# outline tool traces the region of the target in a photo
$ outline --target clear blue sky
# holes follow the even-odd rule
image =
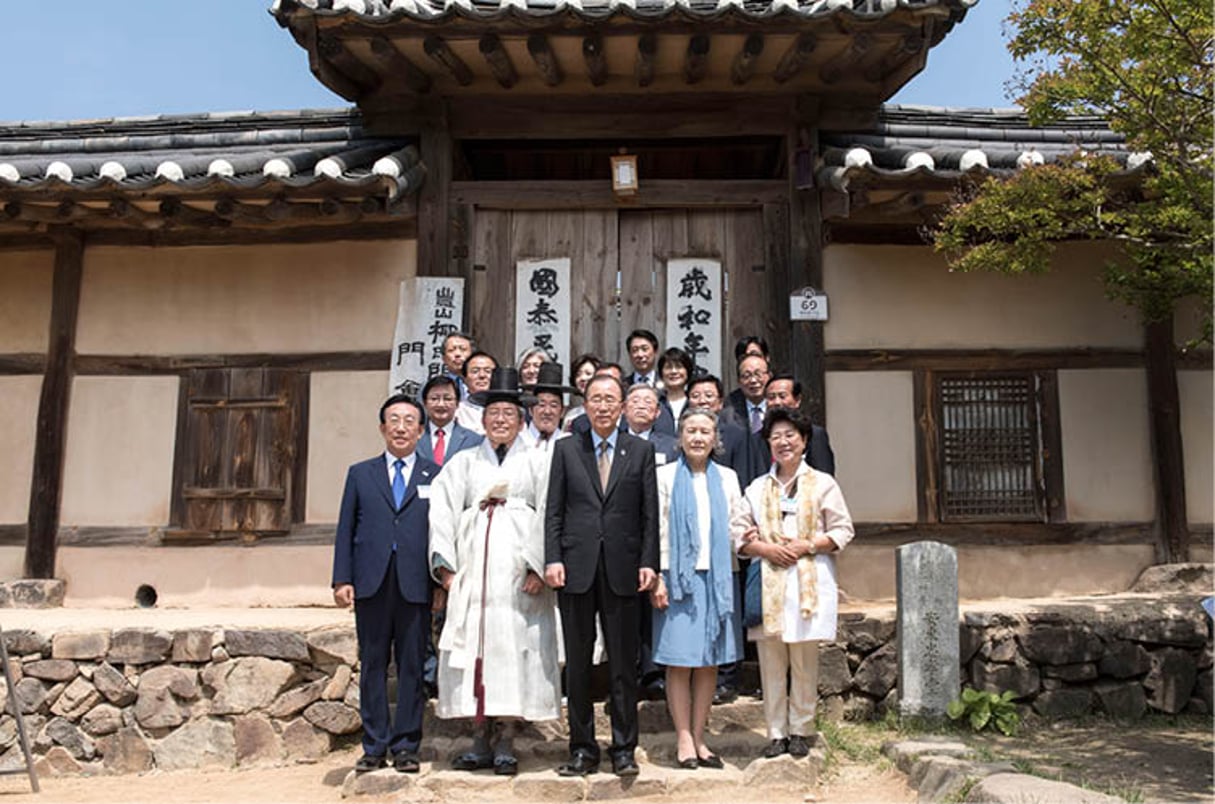
[[[306,54],[267,12],[271,0],[4,0],[5,43],[0,50],[0,120],[60,120],[215,111],[342,107],[347,104],[316,81],[308,71]],[[1010,105],[1003,88],[1013,69],[1000,30],[1012,0],[982,0],[943,42],[929,53],[928,68],[891,100],[898,103],[950,106],[1006,107]]]

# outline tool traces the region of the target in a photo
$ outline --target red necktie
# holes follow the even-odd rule
[[[440,466],[444,463],[445,455],[445,431],[439,428],[436,432],[436,442],[433,449],[434,462]]]

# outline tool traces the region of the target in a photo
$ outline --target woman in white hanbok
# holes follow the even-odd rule
[[[747,633],[756,641],[769,743],[762,755],[772,758],[786,752],[796,757],[807,756],[817,707],[818,642],[836,639],[838,597],[834,553],[844,548],[854,537],[853,525],[842,494],[833,476],[808,467],[803,458],[811,435],[811,423],[797,411],[779,407],[768,410],[760,435],[768,442],[774,463],[770,471],[754,480],[744,492],[758,535],[739,544],[738,553],[761,562],[762,621]]]

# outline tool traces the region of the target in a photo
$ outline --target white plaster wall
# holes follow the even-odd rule
[[[62,526],[162,526],[168,523],[179,389],[179,377],[121,377],[76,377],[71,392],[63,482],[61,521]]]
[[[826,378],[826,399],[829,422],[828,430],[836,459],[837,475],[853,520],[869,522],[914,522],[917,516],[916,491],[915,428],[912,373],[891,372],[829,372]]]
[[[18,524],[27,522],[32,477],[37,417],[42,381],[42,375],[26,376],[0,376],[0,454],[3,458],[0,462],[0,524]]]
[[[369,458],[384,450],[384,443],[378,429],[378,409],[388,395],[388,372],[319,372],[311,374],[308,433],[309,441],[306,522],[336,523],[347,470],[352,463]]]
[[[394,331],[400,281],[415,274],[415,241],[400,240],[283,245],[152,248],[102,247],[86,249],[77,345],[80,354],[191,354],[376,350],[389,348]]]
[[[1184,463],[1186,479],[1187,518],[1191,524],[1212,524],[1215,505],[1215,473],[1212,454],[1215,437],[1212,420],[1215,415],[1215,404],[1213,398],[1212,373],[1208,371],[1179,371],[1178,376]]]
[[[1054,271],[1040,275],[1010,276],[987,273],[950,273],[930,247],[834,245],[824,250],[824,285],[830,300],[830,320],[824,328],[826,349],[923,348],[973,349],[982,348],[1051,348],[1074,347],[1141,348],[1142,334],[1134,310],[1104,297],[1100,273],[1104,258],[1100,246],[1071,244],[1060,249]]]
[[[1139,369],[1058,371],[1064,478],[1068,519],[1072,521],[1151,521],[1154,517],[1154,497],[1145,373]]]
[[[54,254],[52,250],[0,251],[0,353],[45,352],[47,347],[54,265]]]

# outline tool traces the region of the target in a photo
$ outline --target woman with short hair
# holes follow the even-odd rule
[[[749,518],[734,471],[711,460],[717,441],[717,416],[704,408],[687,408],[678,423],[680,458],[656,471],[659,501],[660,579],[651,594],[653,609],[653,662],[666,666],[666,695],[677,738],[676,760],[680,769],[723,768],[722,760],[705,745],[704,733],[716,686],[717,665],[739,660],[742,646],[740,603],[735,596],[733,542],[744,540]]]
[[[768,410],[760,434],[768,443],[774,463],[769,472],[755,479],[745,490],[751,520],[759,532],[739,542],[738,553],[760,563],[762,621],[749,629],[748,638],[756,640],[769,742],[762,755],[770,758],[787,752],[796,757],[807,756],[817,707],[818,641],[833,641],[836,636],[838,596],[834,555],[851,541],[855,531],[841,490],[832,476],[809,467],[803,458],[812,431],[809,420],[792,409],[776,407]]]

